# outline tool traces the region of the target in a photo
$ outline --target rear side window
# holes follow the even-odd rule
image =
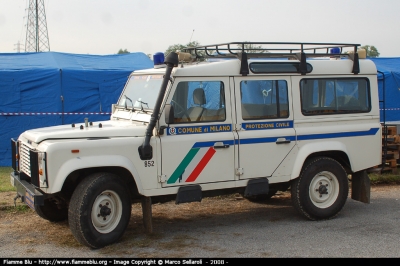
[[[305,115],[323,115],[336,114],[359,113],[368,112],[371,110],[370,95],[370,88],[368,79],[362,78],[354,78],[348,79],[342,78],[344,79],[303,79],[300,83],[301,99],[302,113]]]
[[[289,116],[288,95],[288,88],[286,80],[248,80],[246,81],[241,81],[240,85],[241,97],[241,107],[243,120],[273,119],[282,118],[286,118]]]

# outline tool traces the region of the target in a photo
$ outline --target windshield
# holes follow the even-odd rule
[[[157,99],[158,94],[163,80],[163,75],[144,75],[140,76],[132,76],[130,77],[118,102],[118,106],[123,106],[128,108],[141,109],[154,109],[154,105]]]

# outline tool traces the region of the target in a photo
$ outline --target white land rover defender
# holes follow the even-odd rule
[[[367,203],[370,199],[370,184],[366,169],[381,164],[381,131],[376,66],[358,52],[359,44],[241,42],[187,48],[184,52],[171,53],[164,59],[163,54],[155,54],[155,69],[136,71],[131,74],[117,104],[113,105],[111,119],[107,121],[67,125],[28,130],[11,142],[13,156],[11,182],[17,189],[17,195],[40,216],[50,221],[68,220],[72,232],[79,242],[95,249],[116,242],[123,234],[130,220],[132,203],[141,200],[145,229],[152,231],[151,204],[174,199],[178,203],[201,201],[203,197],[240,192],[245,198],[254,201],[270,199],[277,191],[290,190],[294,207],[304,216],[312,220],[328,219],[337,216],[347,201],[350,183],[352,199]]]

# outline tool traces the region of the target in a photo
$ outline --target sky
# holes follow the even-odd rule
[[[51,51],[80,54],[93,54],[102,55],[115,54],[121,49],[126,49],[130,52],[142,52],[149,54],[165,51],[172,44],[186,44],[191,41],[196,41],[203,45],[232,42],[317,42],[348,43],[366,45],[374,45],[380,53],[380,57],[400,57],[400,0],[394,0],[260,0],[105,0],[44,0],[49,40]],[[25,50],[25,42],[28,0],[0,0],[0,53],[18,53],[18,42],[21,52]]]

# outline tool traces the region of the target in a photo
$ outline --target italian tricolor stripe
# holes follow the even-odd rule
[[[181,175],[182,175],[186,168],[193,159],[200,149],[201,148],[192,148],[185,157],[168,180],[167,183],[168,184],[172,184],[176,182]]]
[[[215,153],[216,152],[214,148],[212,147],[210,147],[204,156],[199,163],[195,168],[193,171],[189,176],[185,182],[194,182],[197,178],[208,163],[212,157]]]
[[[177,182],[179,178],[183,178],[183,173],[184,175],[185,170],[189,169],[190,173],[184,182],[194,182],[198,177],[211,159],[216,152],[216,151],[213,147],[209,147],[204,155],[204,151],[199,153],[200,148],[191,148],[185,157],[175,170],[171,176],[167,181],[167,184],[173,184]],[[196,157],[202,156],[199,162],[195,165],[193,164],[198,158],[192,162],[193,160],[198,154],[200,155]],[[188,169],[188,167],[191,163],[191,165]]]

